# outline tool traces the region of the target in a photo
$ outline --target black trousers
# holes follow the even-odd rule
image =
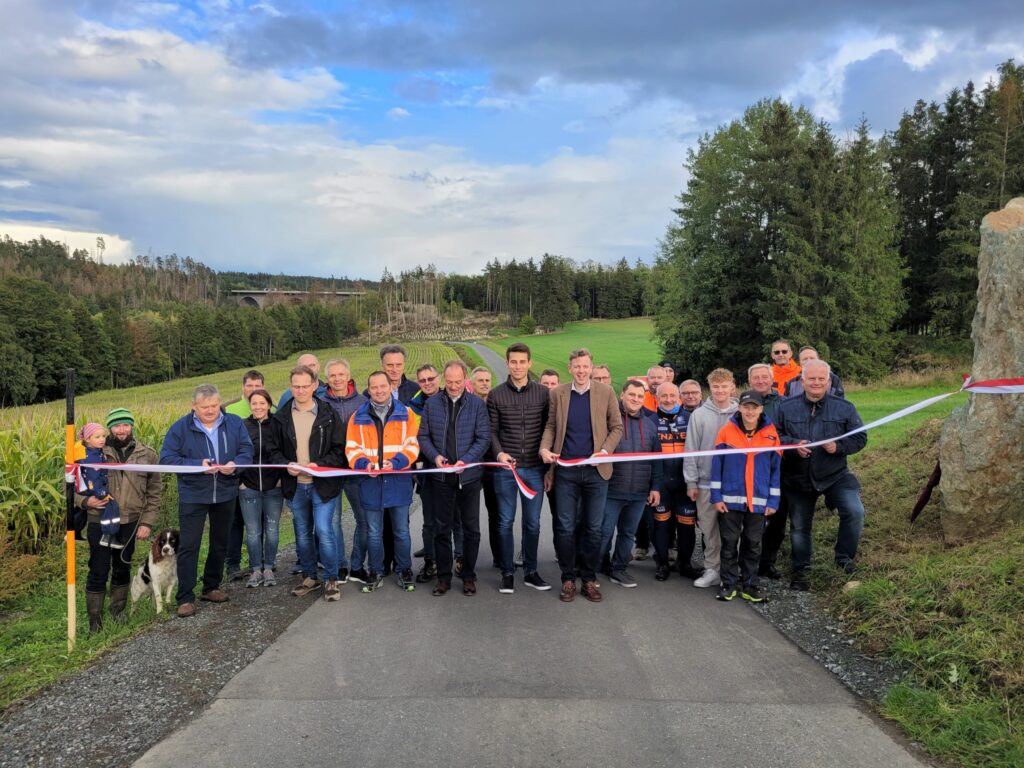
[[[760,558],[762,537],[765,529],[765,515],[742,511],[729,510],[725,513],[719,513],[719,531],[721,542],[720,575],[723,585],[741,586],[758,584],[758,567]]]
[[[135,546],[135,522],[121,525],[116,538],[126,546],[122,549],[100,546],[99,542],[103,534],[100,523],[88,522],[86,531],[89,548],[88,572],[85,589],[90,592],[104,592],[109,578],[111,587],[129,585],[131,578],[131,564]]]
[[[458,475],[436,475],[429,478],[434,501],[435,535],[434,541],[438,578],[451,581],[453,568],[453,551],[452,534],[453,520],[458,520],[463,529],[463,548],[461,578],[465,581],[477,579],[475,570],[480,544],[480,501],[481,481],[476,481],[460,487]]]
[[[484,468],[484,473],[481,481],[483,492],[484,505],[487,513],[488,529],[488,539],[494,564],[500,563],[501,546],[498,532],[500,516],[499,505],[494,483],[494,472],[507,470]]]
[[[180,538],[177,562],[178,585],[177,604],[195,603],[194,589],[197,582],[198,558],[204,528],[209,518],[209,547],[203,573],[202,593],[206,593],[218,588],[222,580],[235,498],[223,502],[206,504],[179,502],[179,516]]]
[[[763,538],[760,562],[761,566],[775,566],[779,551],[786,536],[786,526],[788,518],[788,510],[784,494],[775,515],[768,517]]]

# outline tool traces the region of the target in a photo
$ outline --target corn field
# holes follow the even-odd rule
[[[0,410],[0,537],[6,532],[10,546],[3,550],[15,553],[38,552],[49,546],[58,546],[65,530],[64,473],[64,402]],[[108,411],[115,407],[126,407],[134,411],[136,439],[160,451],[163,437],[170,425],[189,410],[192,389],[199,383],[212,382],[221,389],[223,402],[235,399],[240,393],[242,375],[246,368],[200,378],[181,380],[122,390],[110,390],[88,394],[76,400],[77,428],[89,421],[103,422]],[[317,353],[322,365],[335,356],[349,360],[358,388],[363,389],[368,374],[379,367],[378,348],[358,347],[339,350],[322,350]],[[427,362],[439,365],[458,356],[451,347],[439,342],[414,342],[408,344],[407,375],[412,379],[417,365]],[[276,397],[287,388],[288,372],[294,363],[285,361],[261,367],[269,390]],[[174,515],[175,493],[164,494],[163,517]],[[165,491],[174,488],[170,476],[165,476]]]

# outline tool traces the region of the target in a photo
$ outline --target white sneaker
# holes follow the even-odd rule
[[[720,585],[721,582],[718,570],[710,568],[706,568],[702,576],[694,581],[693,584],[695,587],[704,588]]]

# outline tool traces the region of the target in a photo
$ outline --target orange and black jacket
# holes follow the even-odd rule
[[[781,451],[775,450],[756,453],[718,455],[712,456],[710,500],[712,504],[724,502],[728,509],[763,514],[766,508],[778,509],[781,495]],[[779,448],[780,440],[774,424],[762,414],[753,435],[748,436],[742,425],[742,415],[738,412],[733,414],[719,432],[716,441],[716,449],[768,447]]]

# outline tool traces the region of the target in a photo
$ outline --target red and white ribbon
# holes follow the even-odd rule
[[[642,461],[664,461],[720,455],[757,453],[819,447],[900,419],[962,392],[981,394],[1024,394],[1024,377],[986,380],[975,382],[968,376],[959,390],[931,397],[836,437],[814,442],[766,447],[714,449],[676,453],[620,453],[592,456],[587,458],[570,460],[557,459],[556,464],[565,467],[595,465]],[[492,467],[511,471],[521,492],[530,500],[538,494],[519,477],[513,465],[500,462],[477,462],[468,464],[429,468],[394,470],[362,470],[292,465],[262,465],[256,464],[236,465],[234,469],[295,469],[315,477],[373,477],[383,474],[443,474],[460,473],[472,467]],[[201,474],[217,468],[221,465],[195,466],[103,463],[99,464],[82,463],[64,466],[67,479],[80,477],[79,468],[85,466],[108,470],[178,474]]]

